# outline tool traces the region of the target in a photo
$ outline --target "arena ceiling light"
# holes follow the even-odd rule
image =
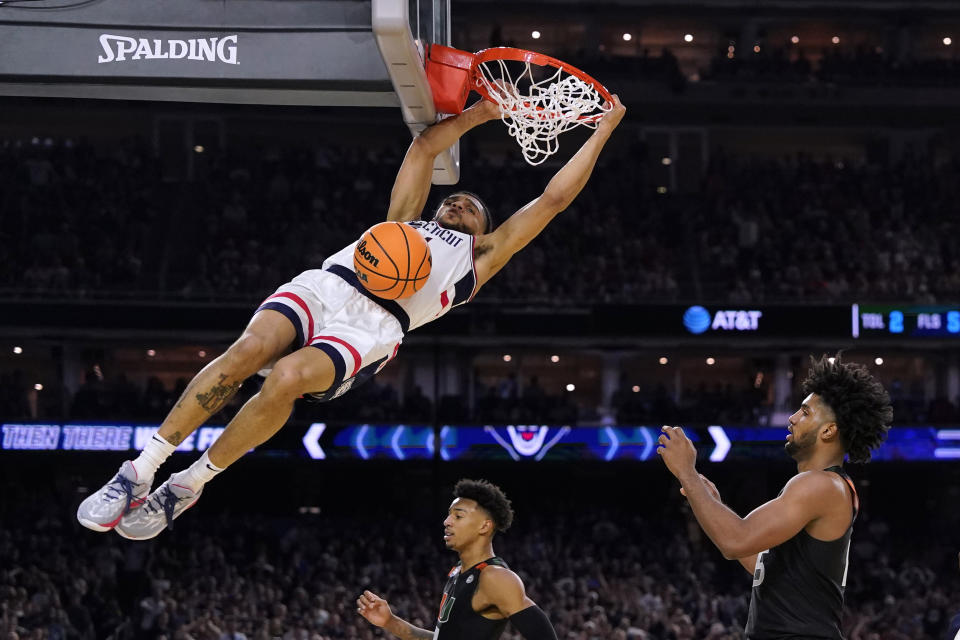
[[[558,363],[560,359],[561,358],[557,355],[553,355],[550,357],[550,361],[553,363]]]
[[[632,390],[633,393],[637,393],[641,390],[640,389],[639,385],[633,385]]]
[[[568,392],[573,392],[575,389],[576,388],[574,384],[570,383],[565,387]]]
[[[14,346],[13,349],[13,353],[19,355],[23,353],[23,351],[22,347],[18,346]]]
[[[715,364],[716,360],[712,357],[707,357],[705,362],[708,366],[712,366]]]
[[[659,364],[664,365],[668,364],[669,361],[667,357],[660,357],[659,360]]]
[[[684,41],[688,43],[692,42],[694,40],[694,36],[692,34],[688,33],[684,35]]]
[[[942,41],[945,46],[950,46],[952,43],[952,38],[950,37],[944,37]]]
[[[799,36],[795,35],[793,35],[790,40],[792,44],[798,44],[800,40]]]
[[[663,157],[661,161],[662,165],[667,166],[671,165],[673,160],[669,157]]]
[[[512,356],[508,354],[504,354],[502,358],[504,362],[509,362],[512,360]]]
[[[840,43],[840,39],[839,36],[833,36],[831,40],[832,43],[836,45]]]
[[[36,383],[33,388],[37,391],[42,391],[44,387],[43,386],[41,383]]]
[[[623,33],[622,38],[623,40],[628,42],[632,40],[632,34],[628,33]]]
[[[541,37],[541,33],[539,30],[535,30],[531,32],[531,37],[534,39],[538,39]]]
[[[874,361],[877,366],[879,366],[883,365],[884,361],[882,357],[876,357]]]

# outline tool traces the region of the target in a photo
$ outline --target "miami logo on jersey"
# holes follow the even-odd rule
[[[456,598],[450,596],[446,593],[444,593],[442,599],[438,616],[438,623],[441,624],[447,622],[455,602]]]

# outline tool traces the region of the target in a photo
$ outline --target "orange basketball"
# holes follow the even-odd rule
[[[378,297],[386,299],[402,299],[412,296],[425,284],[431,272],[432,260],[428,244],[420,234],[407,224],[395,222],[383,222],[368,229],[355,246],[354,255],[355,272],[362,285],[370,292]]]

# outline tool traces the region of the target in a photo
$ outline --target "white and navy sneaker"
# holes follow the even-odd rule
[[[141,506],[150,490],[153,480],[153,475],[141,478],[131,461],[126,461],[121,466],[115,477],[100,489],[86,498],[80,505],[77,512],[77,519],[84,526],[92,530],[100,532],[108,531],[116,527],[123,517]]]
[[[125,514],[116,526],[115,531],[123,537],[135,540],[152,539],[169,526],[172,530],[172,523],[181,513],[195,504],[203,490],[196,491],[177,483],[177,477],[182,474],[173,474],[169,479],[148,496],[142,506]]]

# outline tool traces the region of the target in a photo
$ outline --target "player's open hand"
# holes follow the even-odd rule
[[[598,123],[598,128],[605,130],[609,132],[616,128],[626,113],[626,108],[621,102],[618,96],[614,93],[613,98],[613,103],[609,110],[603,116]]]
[[[392,619],[393,615],[391,610],[387,601],[366,589],[361,596],[357,599],[357,612],[368,621],[378,627],[384,627]]]
[[[661,456],[671,473],[678,478],[695,471],[696,453],[695,447],[680,427],[663,426],[658,442],[657,453]]]
[[[702,474],[698,474],[700,479],[706,488],[708,492],[713,498],[719,502],[722,502],[719,492],[717,488],[714,483],[707,478]],[[682,486],[679,492],[686,498],[686,492]]]

